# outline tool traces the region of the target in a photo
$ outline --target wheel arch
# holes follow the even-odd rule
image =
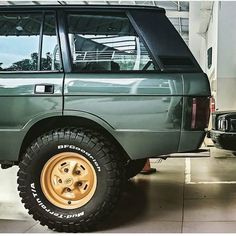
[[[60,128],[71,127],[80,128],[80,127],[92,129],[102,134],[103,136],[112,141],[112,142],[123,156],[125,158],[128,160],[130,158],[127,153],[122,146],[117,140],[112,133],[113,128],[103,121],[97,122],[97,118],[93,119],[81,116],[69,115],[65,115],[63,116],[54,116],[42,119],[33,124],[28,130],[22,142],[18,158],[19,162],[21,161],[22,157],[23,154],[27,147],[32,143],[34,139],[54,129]]]

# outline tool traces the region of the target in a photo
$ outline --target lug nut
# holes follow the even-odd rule
[[[68,173],[69,169],[67,167],[66,169],[65,167],[64,172]]]
[[[71,201],[68,201],[68,204],[71,204]]]
[[[71,189],[69,188],[67,188],[67,192],[71,192]]]
[[[80,175],[81,173],[80,169],[79,171],[78,169],[76,172],[77,175]]]
[[[77,184],[79,187],[82,186],[82,182],[78,182]]]
[[[62,183],[62,180],[60,179],[57,181],[60,183]]]

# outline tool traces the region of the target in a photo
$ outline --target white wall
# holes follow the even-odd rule
[[[217,107],[220,110],[227,110],[236,109],[236,25],[236,2],[228,2],[225,1],[220,3],[219,8],[219,23],[218,30],[219,28],[218,39],[218,59],[217,88]]]
[[[200,63],[200,56],[201,46],[200,48],[202,38],[201,37],[198,33],[200,17],[200,7],[201,2],[196,2],[192,1],[189,5],[189,47],[191,50],[193,54],[199,63]],[[200,65],[204,71],[204,65],[200,64]]]
[[[216,100],[216,108],[219,110],[229,110],[236,109],[236,31],[236,2],[223,1],[221,2],[208,2],[190,2],[189,37],[189,46],[202,68],[207,74],[209,78],[213,95]],[[213,61],[210,69],[207,68],[207,49],[211,47],[213,48]]]
[[[189,23],[189,46],[194,55],[195,56],[204,72],[206,72],[210,80],[211,81],[216,79],[217,61],[217,45],[218,23],[218,2],[204,2],[198,1],[200,2],[190,2]],[[213,49],[213,58],[212,65],[210,69],[208,69],[207,62],[207,51],[211,46]]]

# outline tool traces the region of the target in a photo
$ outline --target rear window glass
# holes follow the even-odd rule
[[[69,38],[73,63],[73,71],[90,72],[102,71],[107,72],[132,71],[155,71],[156,69],[149,53],[140,37],[135,32],[127,17],[122,14],[117,15],[87,13],[80,13],[76,14],[68,14]]]

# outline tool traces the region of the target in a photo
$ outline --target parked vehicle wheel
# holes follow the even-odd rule
[[[126,177],[129,179],[134,177],[142,170],[145,165],[147,161],[147,158],[143,158],[145,159],[129,160],[126,167]]]
[[[42,225],[47,225],[50,229],[62,232],[75,232],[90,231],[94,229],[97,224],[107,217],[115,206],[119,198],[121,190],[124,173],[123,172],[123,162],[116,155],[111,144],[99,134],[90,130],[64,129],[60,129],[43,135],[35,140],[26,151],[20,164],[20,169],[18,173],[18,188],[23,203],[35,220],[39,220]]]

